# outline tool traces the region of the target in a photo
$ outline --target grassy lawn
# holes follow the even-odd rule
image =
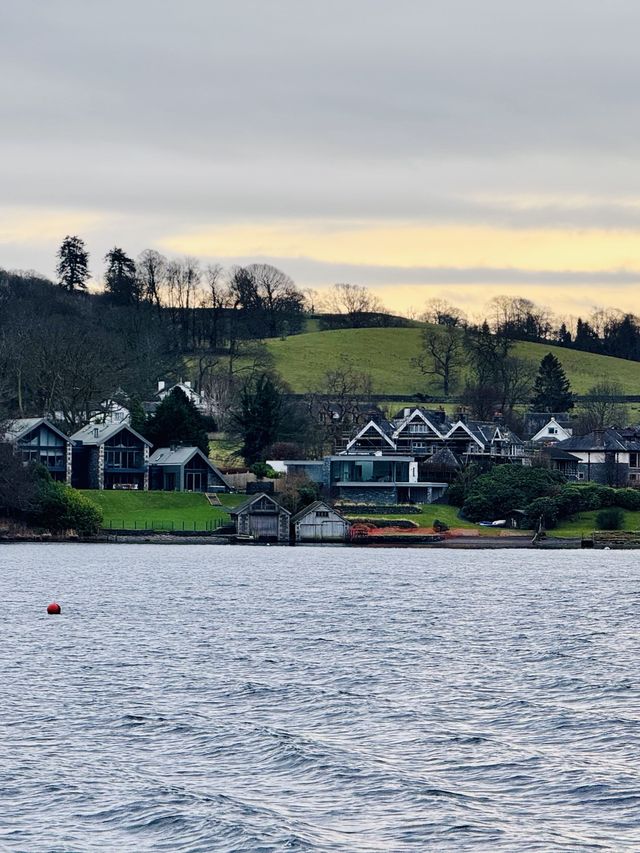
[[[214,463],[218,466],[228,467],[243,466],[245,462],[240,454],[240,448],[237,442],[230,439],[223,433],[216,433],[214,437],[209,443],[209,456]]]
[[[562,521],[555,529],[548,531],[548,535],[554,537],[580,537],[583,535],[590,535],[597,527],[596,518],[598,510],[582,512],[571,519]],[[630,511],[624,510],[624,520],[622,529],[629,531],[640,531],[640,511]]]
[[[474,523],[462,519],[457,516],[458,508],[443,504],[422,504],[420,514],[394,515],[368,515],[364,512],[361,517],[365,517],[373,519],[396,519],[405,518],[415,522],[421,527],[431,527],[436,519],[440,520],[452,528],[478,529],[481,533],[491,528],[481,528]],[[349,518],[353,518],[358,516],[350,515]]]
[[[171,529],[171,523],[178,529],[182,529],[183,522],[186,529],[194,529],[205,530],[212,521],[230,519],[226,509],[239,504],[245,499],[245,495],[229,494],[219,495],[223,507],[212,507],[203,495],[196,493],[127,491],[113,490],[89,490],[82,492],[102,508],[104,516],[103,526],[122,527],[129,529]]]
[[[421,328],[365,328],[308,333],[292,336],[285,340],[273,339],[267,341],[267,347],[274,357],[276,369],[297,393],[318,388],[327,369],[339,365],[341,357],[346,356],[357,369],[371,373],[376,393],[405,394],[426,393],[437,397],[441,392],[439,385],[418,372],[411,364],[411,359],[419,353]],[[514,346],[515,354],[533,362],[537,365],[547,352],[552,351],[562,363],[576,393],[581,394],[604,376],[613,376],[628,394],[635,394],[640,386],[640,363],[541,344],[521,342]]]

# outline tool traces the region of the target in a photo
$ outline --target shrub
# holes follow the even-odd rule
[[[32,516],[35,523],[52,531],[62,531],[72,529],[82,535],[91,535],[97,533],[102,525],[103,515],[101,509],[88,498],[71,488],[61,483],[51,481],[42,483],[40,491],[37,508]]]
[[[489,472],[476,478],[469,487],[468,495],[463,506],[463,516],[473,521],[503,518],[508,511],[517,508],[525,507],[533,500],[540,497],[552,496],[559,492],[564,479],[559,473],[545,469],[514,465],[497,465]]]
[[[260,480],[265,478],[276,479],[280,476],[271,466],[264,462],[256,462],[248,469]]]
[[[450,484],[445,493],[445,499],[450,506],[462,507],[464,503],[465,495],[464,485],[460,482],[456,482],[451,484]]]
[[[605,530],[618,530],[622,528],[624,517],[623,510],[618,507],[608,507],[598,512],[596,518],[596,522],[598,529]]]
[[[627,510],[640,510],[640,491],[632,488],[625,488],[616,490],[616,505]]]
[[[540,497],[531,502],[526,508],[525,525],[532,529],[536,528],[541,518],[545,528],[550,529],[555,527],[560,516],[560,509],[556,497]]]
[[[449,527],[446,523],[442,522],[438,519],[436,519],[433,524],[434,531],[439,533],[448,531]]]

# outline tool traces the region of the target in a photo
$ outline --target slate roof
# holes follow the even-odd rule
[[[182,446],[174,448],[158,448],[150,457],[149,464],[164,465],[181,465],[185,464],[198,452],[205,458],[203,453],[199,448],[192,446]]]
[[[235,515],[239,514],[252,505],[258,499],[266,497],[275,504],[276,508],[290,516],[291,512],[281,505],[281,504],[273,495],[260,492],[248,497],[247,499],[237,506],[229,509],[229,515]]]
[[[71,440],[81,442],[85,445],[100,445],[122,430],[127,430],[150,447],[152,443],[142,436],[128,425],[121,423],[109,423],[101,424],[89,423],[71,435]]]
[[[204,454],[200,448],[193,446],[181,446],[174,448],[159,448],[149,457],[149,465],[170,466],[182,466],[188,463],[195,455],[199,455],[204,459],[211,469],[228,488],[232,488],[229,483],[221,472],[208,457]]]
[[[580,458],[564,450],[558,449],[557,445],[542,449],[542,453],[552,459],[560,461],[568,461],[579,462]]]
[[[428,466],[460,468],[460,463],[458,459],[451,449],[447,447],[443,447],[431,456],[424,464]]]
[[[46,424],[49,428],[55,432],[66,441],[70,439],[57,427],[47,419],[41,417],[39,418],[29,418],[15,419],[10,422],[2,436],[1,440],[10,443],[17,441],[23,436],[27,434],[42,424]]]
[[[561,450],[570,451],[625,451],[630,449],[627,443],[617,430],[610,428],[602,430],[596,430],[581,436],[574,436],[557,443],[556,447]]]
[[[344,521],[347,521],[339,511],[332,507],[324,501],[320,500],[316,500],[294,515],[291,520],[295,523],[310,513],[318,509],[325,509],[335,514]]]

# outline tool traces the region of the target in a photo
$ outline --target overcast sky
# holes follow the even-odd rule
[[[572,314],[605,303],[640,312],[640,49],[640,4],[629,0],[393,0],[126,0],[2,0],[0,7],[0,267],[34,269],[53,276],[56,248],[67,232],[85,237],[95,277],[102,276],[102,255],[116,243],[133,256],[150,246],[172,255],[191,254],[226,264],[267,259],[288,271],[303,288],[347,281],[376,287],[390,308],[407,308],[438,294],[474,309],[498,292],[525,295]]]

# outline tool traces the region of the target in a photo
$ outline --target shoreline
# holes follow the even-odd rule
[[[378,537],[372,542],[294,543],[260,542],[226,536],[217,536],[208,532],[196,533],[146,533],[130,533],[98,535],[94,537],[34,535],[8,536],[0,537],[0,544],[89,544],[194,545],[210,545],[266,547],[383,549],[390,548],[481,550],[523,549],[532,550],[580,550],[585,548],[599,550],[631,550],[640,549],[640,543],[595,543],[579,538],[547,538],[534,544],[529,537],[519,536],[450,537],[441,541],[423,542],[404,537],[398,539]]]

